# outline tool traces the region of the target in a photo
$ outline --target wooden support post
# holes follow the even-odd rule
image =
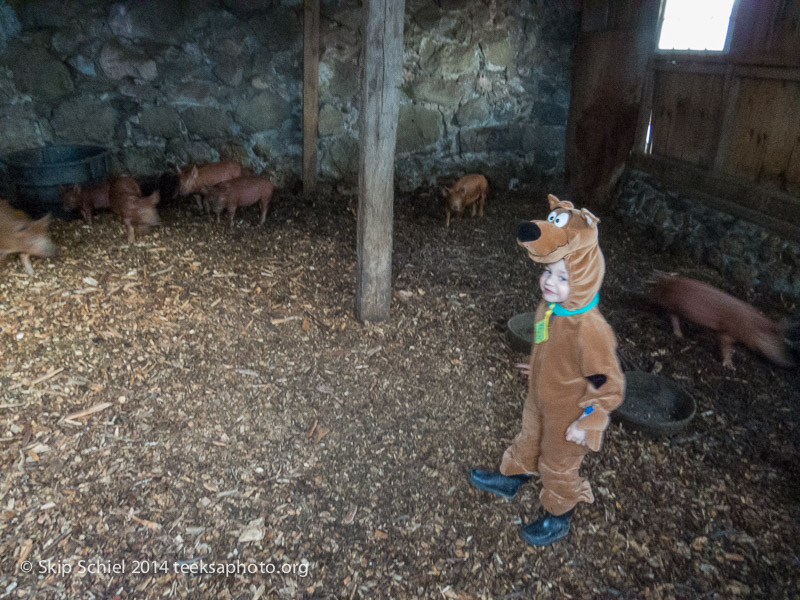
[[[304,71],[303,94],[303,190],[305,194],[315,191],[317,175],[318,100],[319,36],[320,12],[320,0],[304,0],[304,60],[303,67]]]
[[[388,319],[391,300],[391,272],[393,223],[394,165],[399,105],[398,90],[402,80],[404,0],[370,0],[364,3],[364,53],[360,126],[359,188],[357,238],[356,317],[361,321],[376,321]]]

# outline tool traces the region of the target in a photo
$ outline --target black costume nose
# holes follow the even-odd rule
[[[541,230],[535,223],[529,222],[523,222],[518,227],[517,237],[520,242],[529,242],[537,240],[541,234]]]

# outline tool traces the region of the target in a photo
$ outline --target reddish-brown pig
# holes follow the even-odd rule
[[[475,217],[477,208],[481,218],[484,214],[484,208],[488,192],[488,181],[483,175],[471,174],[461,178],[450,188],[445,188],[441,191],[446,200],[446,227],[449,227],[451,214],[456,213],[459,223],[466,207],[472,206],[471,216]]]
[[[236,208],[260,203],[261,213],[259,225],[264,224],[269,204],[273,194],[274,188],[273,184],[266,178],[254,175],[236,178],[221,183],[211,188],[206,198],[212,210],[216,215],[218,223],[223,209],[227,209],[230,219],[230,226],[233,227]]]
[[[61,196],[64,207],[69,211],[79,209],[84,220],[87,224],[91,224],[93,213],[98,209],[107,209],[110,207],[109,200],[109,192],[110,184],[107,182],[101,185],[89,187],[82,187],[76,184],[69,188],[61,188]]]
[[[159,191],[153,192],[150,196],[142,197],[140,187],[134,179],[128,176],[122,176],[111,182],[109,193],[111,211],[126,225],[129,244],[135,242],[135,231],[160,224],[159,218],[155,208],[160,199]]]
[[[14,210],[5,200],[0,200],[0,262],[4,261],[9,254],[19,253],[27,274],[32,275],[33,271],[29,256],[53,257],[56,252],[56,247],[51,241],[48,236],[49,215],[35,221],[30,219],[23,211]]]
[[[196,165],[183,167],[178,169],[180,195],[194,194],[199,209],[204,208],[198,195],[205,195],[211,187],[225,181],[244,175],[241,165],[233,162],[225,161],[203,165],[199,169]]]
[[[650,291],[652,300],[669,311],[674,334],[681,337],[680,317],[716,332],[719,339],[724,367],[733,368],[732,355],[734,342],[739,342],[761,353],[777,364],[787,367],[792,365],[780,325],[772,321],[752,306],[706,283],[683,277],[659,276]]]

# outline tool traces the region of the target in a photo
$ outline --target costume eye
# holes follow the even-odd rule
[[[557,227],[562,228],[568,223],[570,215],[569,213],[562,213],[555,216],[553,222]]]
[[[549,222],[554,222],[557,216],[558,216],[556,212],[554,211],[553,211],[548,215],[547,220]]]

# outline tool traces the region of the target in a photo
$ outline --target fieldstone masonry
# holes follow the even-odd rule
[[[279,183],[299,178],[302,170],[302,2],[298,0],[149,0],[145,2],[26,0],[0,0],[0,154],[47,144],[89,143],[106,145],[112,153],[111,171],[150,176],[182,163],[232,157],[242,159],[257,172],[267,171]],[[544,175],[562,175],[564,164],[564,135],[569,98],[572,49],[579,31],[579,14],[571,2],[484,0],[406,0],[405,49],[398,129],[397,184],[408,190],[477,168],[486,173],[495,189],[505,189],[510,180],[529,181]],[[356,0],[323,0],[321,22],[319,153],[320,176],[354,186],[357,181],[362,9]]]
[[[679,193],[669,189],[656,179],[639,171],[630,170],[624,175],[613,202],[613,210],[647,233],[655,251],[688,252],[696,263],[711,266],[735,284],[743,297],[755,288],[800,299],[800,243],[784,239],[757,224],[714,209],[691,195]]]

